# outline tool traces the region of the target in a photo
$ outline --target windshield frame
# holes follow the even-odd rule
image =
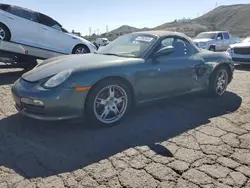
[[[106,46],[105,46],[96,52],[99,54],[103,54],[105,55],[106,53],[110,55],[113,54],[119,57],[134,58],[143,58],[143,60],[145,56],[152,48],[157,42],[159,38],[158,36],[151,34],[145,33],[141,33],[137,32],[139,33],[132,33],[126,34],[122,36],[119,37]],[[109,48],[111,46],[109,45],[114,45],[116,41],[121,39],[121,37],[126,37],[131,36],[131,35],[135,37],[138,36],[136,37],[140,36],[145,37],[149,37],[153,38],[153,42],[144,50],[138,55],[136,56],[131,56],[120,54],[119,53],[115,54],[111,52],[104,52],[104,50]]]
[[[201,32],[203,33],[199,33],[194,39],[211,39],[211,40],[215,39],[218,33],[214,32]],[[214,35],[214,38],[208,37],[203,37],[201,38],[197,36],[202,35],[203,34],[204,36],[206,34],[211,36]]]

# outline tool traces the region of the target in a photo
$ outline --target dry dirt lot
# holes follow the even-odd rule
[[[166,101],[137,108],[119,126],[108,128],[94,127],[90,125],[68,122],[42,122],[24,118],[18,115],[14,107],[10,92],[11,84],[23,73],[17,70],[0,70],[0,188],[13,187],[23,188],[48,187],[111,188],[127,187],[150,188],[158,187],[171,188],[175,187],[182,188],[213,188],[250,187],[250,73],[247,69],[235,71],[234,81],[230,85],[227,93],[221,98],[214,99],[201,95],[193,95],[171,99]]]

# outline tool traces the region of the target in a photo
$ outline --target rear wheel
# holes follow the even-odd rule
[[[1,24],[0,25],[0,40],[9,41],[10,39],[10,33],[8,29],[5,25]]]
[[[90,51],[87,46],[83,45],[78,45],[73,49],[72,54],[81,54],[90,53]]]
[[[212,73],[209,86],[209,91],[210,95],[215,96],[222,96],[225,92],[227,88],[229,81],[229,74],[228,69],[224,66],[222,66],[218,68]]]
[[[126,84],[119,80],[115,80],[107,79],[109,80],[104,80],[102,81],[93,88],[88,95],[88,97],[86,101],[86,109],[85,109],[87,119],[94,123],[99,124],[101,124],[107,126],[111,126],[116,124],[120,122],[120,121],[126,114],[130,108],[131,104],[131,93],[129,89]]]

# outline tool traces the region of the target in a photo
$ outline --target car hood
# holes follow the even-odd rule
[[[241,48],[245,48],[250,47],[250,43],[248,42],[244,42],[246,43],[238,43],[230,45],[230,48],[235,48],[236,47]]]
[[[214,40],[212,39],[193,39],[193,41],[197,43],[204,42],[208,42]]]
[[[139,63],[143,63],[144,61],[145,60],[139,58],[119,57],[111,55],[91,54],[83,54],[81,55],[67,55],[53,58],[45,60],[36,67],[30,71],[22,75],[22,78],[27,81],[32,82],[36,82],[42,79],[50,77],[59,73],[65,70],[70,69],[85,71],[87,70],[104,68],[120,66],[131,64]]]

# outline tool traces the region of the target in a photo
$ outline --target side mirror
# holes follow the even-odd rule
[[[164,47],[157,51],[155,55],[157,57],[164,55],[168,55],[174,52],[174,47],[172,46],[168,46]]]
[[[216,40],[222,40],[222,38],[221,37],[217,37]]]

